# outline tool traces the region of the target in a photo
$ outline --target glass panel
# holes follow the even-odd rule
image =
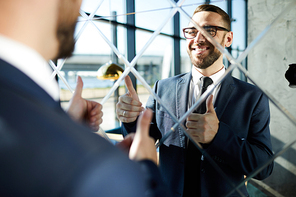
[[[157,36],[153,42],[152,42],[144,53],[139,59],[137,64],[139,72],[144,69],[141,67],[145,65],[146,69],[144,70],[150,70],[150,77],[147,81],[148,84],[153,85],[156,81],[167,77],[170,76],[171,72],[172,64],[173,42],[172,38],[164,36]],[[153,34],[140,31],[136,31],[136,47],[138,52],[146,43],[151,36]]]
[[[167,0],[163,0],[165,1],[153,0],[146,1],[140,0],[136,0],[135,3],[135,9],[136,13],[135,18],[136,26],[147,29],[155,30],[159,27],[164,18],[160,17],[161,16],[166,16],[170,13],[171,7]],[[172,26],[172,22],[169,22],[162,30],[161,32],[169,34],[172,34],[172,30],[173,30]]]
[[[245,9],[246,5],[245,1],[241,0],[237,0],[239,1],[232,1],[232,7],[233,5],[232,14],[233,21],[231,25],[232,25],[232,31],[234,32],[235,38],[232,44],[233,52],[235,52],[237,48],[238,49],[242,51],[245,48],[246,44],[246,26],[247,21],[246,20],[246,13]],[[234,57],[238,57],[239,56],[234,53],[233,55]]]
[[[290,192],[295,188],[296,167],[295,153],[296,109],[293,103],[296,92],[288,86],[289,84],[284,77],[290,63],[295,63],[295,38],[294,29],[296,16],[291,7],[295,7],[295,3],[291,5],[289,10],[283,10],[284,6],[289,8],[288,3],[273,3],[273,6],[265,4],[266,10],[262,9],[262,4],[249,3],[249,26],[254,27],[249,32],[249,44],[247,51],[243,52],[245,45],[245,0],[233,1],[233,17],[236,21],[232,23],[232,29],[234,33],[234,38],[232,56],[225,50],[225,55],[233,63],[239,63],[243,65],[230,65],[229,70],[235,69],[232,74],[238,78],[247,78],[248,82],[253,83],[263,90],[268,97],[270,105],[271,118],[270,126],[273,151],[278,156],[275,160],[274,173],[263,182],[251,178],[255,176],[256,169],[247,176],[248,188],[260,188],[265,194],[273,196],[290,196],[295,194]],[[162,79],[171,76],[172,46],[172,38],[136,30],[137,70],[130,68],[130,64],[125,57],[127,40],[124,26],[118,26],[118,48],[112,45],[111,23],[103,20],[112,16],[112,11],[117,11],[117,21],[125,22],[125,11],[124,0],[115,0],[97,1],[85,0],[82,9],[89,14],[95,14],[94,18],[87,22],[87,16],[82,13],[83,17],[80,17],[76,32],[77,40],[74,56],[68,59],[60,64],[60,76],[66,79],[67,83],[60,81],[62,104],[65,108],[72,93],[68,89],[75,89],[76,75],[82,75],[85,89],[82,96],[103,103],[104,121],[100,128],[104,130],[112,129],[119,125],[115,118],[115,108],[116,98],[113,93],[120,84],[119,96],[125,93],[124,85],[121,77],[115,85],[113,81],[99,81],[96,77],[96,70],[111,59],[111,55],[114,51],[120,56],[119,64],[126,69],[124,77],[130,70],[136,75],[140,99],[144,104],[150,94],[159,102],[163,108],[175,122],[174,128],[182,133],[186,131],[182,123],[193,108],[188,111],[184,116],[177,119],[171,106],[152,93],[150,88],[156,80]],[[136,26],[162,32],[172,35],[172,21],[171,17],[172,7],[168,1],[136,1]],[[204,1],[187,0],[180,9],[180,28],[186,27],[195,8]],[[181,42],[181,73],[190,71],[191,63],[186,52],[186,42],[183,38]],[[275,24],[264,38],[264,30],[278,15],[281,15]],[[211,1],[226,11],[227,6],[226,1]],[[205,155],[218,172],[223,175],[215,160]],[[242,62],[248,54],[248,73],[245,69],[246,61]],[[197,101],[197,106],[205,96]],[[234,187],[239,185],[233,185],[230,181],[229,186]],[[265,17],[261,17],[264,10]],[[166,25],[162,23],[167,19]],[[240,185],[244,185],[243,180]],[[71,68],[74,64],[75,69]]]
[[[112,51],[109,46],[100,35],[97,31],[95,26],[90,23],[89,23],[77,41],[75,47],[74,55],[83,54],[101,54],[110,55]],[[94,23],[104,34],[110,41],[111,39],[111,27],[108,23],[98,22],[94,22]],[[78,30],[84,24],[82,23],[78,23]]]

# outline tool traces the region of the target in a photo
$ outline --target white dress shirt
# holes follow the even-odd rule
[[[189,94],[188,103],[188,110],[199,98],[201,93],[202,83],[201,79],[203,76],[193,65],[192,67],[192,78],[190,84]],[[214,86],[217,82],[222,76],[225,72],[225,68],[223,65],[223,68],[214,74],[208,77],[212,78],[213,84],[209,85],[208,88],[210,88]],[[217,96],[221,86],[221,84],[219,84],[214,90],[212,93],[213,97],[214,96],[213,100],[213,104],[215,103]]]
[[[50,95],[54,100],[59,101],[59,88],[56,80],[51,78],[52,70],[50,66],[42,56],[33,49],[27,46],[6,37],[0,35],[0,58],[9,63],[24,73],[36,83]]]

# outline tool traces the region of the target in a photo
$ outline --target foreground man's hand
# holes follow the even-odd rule
[[[82,98],[83,81],[79,75],[77,78],[77,83],[75,91],[70,101],[68,110],[67,111],[70,116],[76,121],[81,122],[83,122],[89,125],[92,130],[96,131],[99,129],[99,125],[103,122],[102,118],[103,114],[102,109],[102,105],[94,101],[90,101]]]
[[[153,138],[149,136],[149,130],[150,124],[152,117],[152,112],[149,108],[142,113],[143,114],[139,117],[137,125],[137,130],[135,135],[130,149],[129,154],[130,159],[138,161],[140,160],[144,160],[146,159],[151,160],[156,163],[157,163],[157,155],[156,151],[155,142]]]

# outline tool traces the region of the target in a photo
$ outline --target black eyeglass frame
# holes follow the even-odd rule
[[[183,34],[186,39],[192,39],[196,37],[198,32],[198,30],[194,27],[188,27],[181,29],[183,30]],[[207,28],[212,28],[216,29],[215,34],[213,35],[209,34],[213,37],[215,37],[217,33],[218,30],[230,32],[231,31],[223,27],[217,26],[205,26],[203,27],[207,32]],[[196,36],[191,38],[187,38],[185,34],[185,31],[188,29],[193,29],[197,30]]]

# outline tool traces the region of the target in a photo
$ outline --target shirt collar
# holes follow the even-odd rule
[[[0,58],[1,58],[24,73],[48,93],[54,100],[59,101],[59,88],[57,82],[51,77],[52,71],[49,65],[46,61],[41,55],[31,48],[27,46],[6,37],[0,35]]]
[[[198,84],[200,81],[201,77],[205,76],[203,75],[198,71],[197,70],[194,66],[193,64],[192,69],[192,79],[194,84]],[[225,67],[223,66],[224,67],[217,72],[210,76],[209,76],[213,81],[214,84],[216,84],[216,83],[225,72]]]

